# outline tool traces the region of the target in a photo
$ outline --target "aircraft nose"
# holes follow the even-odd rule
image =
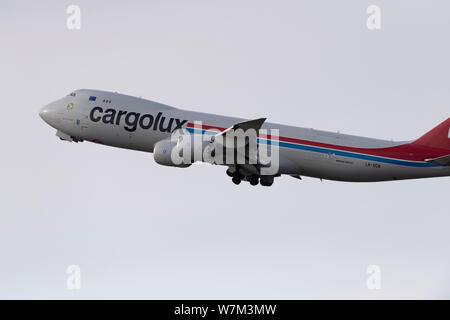
[[[39,115],[47,124],[52,125],[53,120],[55,111],[53,107],[53,103],[46,105],[40,109],[42,110],[39,111]]]
[[[39,110],[39,115],[45,122],[51,126],[55,127],[58,121],[58,114],[60,113],[61,101],[58,100],[58,101],[50,103],[41,108],[40,112]]]
[[[39,112],[39,116],[45,121],[47,122],[48,120],[49,109],[46,107],[48,106],[44,106]]]

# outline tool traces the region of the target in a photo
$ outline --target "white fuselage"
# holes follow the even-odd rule
[[[45,106],[41,114],[44,120],[61,133],[78,140],[91,141],[111,146],[149,152],[153,152],[155,144],[162,140],[170,138],[171,132],[178,126],[194,131],[208,132],[210,127],[225,129],[245,119],[183,110],[154,102],[121,94],[94,90],[79,90],[70,95]],[[280,164],[278,174],[301,175],[333,180],[350,181],[379,181],[444,176],[450,175],[450,167],[431,164],[422,160],[404,159],[400,156],[392,156],[378,155],[374,150],[378,149],[383,150],[404,145],[409,142],[394,142],[277,124],[265,122],[262,129],[279,129]],[[197,129],[188,126],[195,121],[201,121],[205,128]],[[126,118],[131,113],[135,114]]]

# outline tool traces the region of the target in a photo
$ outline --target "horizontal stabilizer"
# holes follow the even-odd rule
[[[450,165],[450,154],[448,155],[436,158],[429,159],[425,159],[426,162],[437,164],[441,165],[448,166]]]

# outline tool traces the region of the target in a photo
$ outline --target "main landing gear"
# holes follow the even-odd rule
[[[229,168],[226,172],[226,174],[230,177],[232,177],[232,182],[237,185],[239,185],[244,177],[236,171],[232,172]]]
[[[260,176],[255,174],[247,175],[243,175],[237,171],[232,172],[228,169],[226,172],[228,176],[232,177],[232,182],[237,185],[239,185],[240,184],[242,180],[247,181],[253,186],[260,184],[263,186],[267,186],[268,187],[272,185],[274,180],[274,176]]]
[[[232,178],[232,182],[237,185],[238,185],[240,184],[242,180],[238,177],[237,176]]]
[[[248,177],[246,177],[248,181],[249,181],[252,186],[254,186],[258,185],[259,181],[259,177],[256,175],[252,175]]]

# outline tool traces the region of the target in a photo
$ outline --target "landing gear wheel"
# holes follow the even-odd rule
[[[273,184],[274,180],[274,177],[272,176],[261,176],[260,180],[260,184],[263,186],[269,187]]]
[[[259,182],[259,179],[257,175],[252,175],[249,180],[249,181],[252,186],[256,186]]]
[[[237,185],[239,185],[241,183],[241,179],[239,177],[235,176],[232,178],[232,182]]]

